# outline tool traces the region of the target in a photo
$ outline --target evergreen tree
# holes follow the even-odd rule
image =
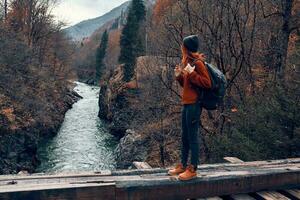
[[[127,21],[122,32],[120,43],[121,50],[119,60],[119,62],[124,64],[124,81],[130,81],[134,74],[134,70],[136,62],[136,57],[142,55],[144,52],[143,44],[142,46],[141,43],[142,39],[140,33],[139,35],[140,29],[140,27],[142,22],[145,18],[146,11],[145,6],[143,0],[132,0],[127,18]]]
[[[131,8],[138,21],[139,22],[143,21],[145,18],[146,11],[145,7],[144,2],[143,0],[132,0]]]
[[[103,71],[105,67],[104,60],[105,57],[108,44],[108,33],[106,29],[102,36],[100,45],[99,46],[97,49],[96,54],[96,78],[97,82],[99,81],[102,75]]]

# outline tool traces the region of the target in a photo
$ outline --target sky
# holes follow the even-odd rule
[[[114,8],[118,6],[127,1],[128,0],[59,0],[56,7],[54,8],[53,13],[58,20],[63,21],[67,23],[67,26],[70,26],[84,20],[93,18],[98,17],[108,12]]]

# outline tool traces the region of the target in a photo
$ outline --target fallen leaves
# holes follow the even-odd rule
[[[234,107],[231,109],[232,114],[233,113],[234,113],[238,112],[238,109]]]
[[[16,117],[14,113],[14,109],[12,108],[6,108],[2,109],[0,113],[3,115],[11,122],[15,121]]]

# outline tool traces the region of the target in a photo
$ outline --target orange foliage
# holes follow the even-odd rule
[[[128,82],[125,84],[125,88],[130,89],[137,89],[138,87],[137,81],[133,80],[133,81]]]
[[[160,22],[162,18],[166,13],[166,12],[169,8],[170,7],[177,1],[174,0],[158,0],[155,5],[153,13],[154,19],[156,22]]]
[[[0,113],[7,117],[7,119],[11,122],[15,120],[14,109],[12,108],[4,108]]]
[[[108,68],[109,69],[115,65],[118,64],[117,61],[119,56],[120,50],[120,41],[121,31],[119,30],[112,30],[111,32],[110,30],[109,36],[108,47],[107,52],[106,63],[110,65],[107,66]]]
[[[235,113],[238,112],[238,109],[234,107],[231,109],[231,112]]]

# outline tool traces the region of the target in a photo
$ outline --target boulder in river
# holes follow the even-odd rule
[[[145,137],[143,137],[143,135],[138,133],[133,130],[127,129],[126,134],[123,138],[122,137],[116,149],[116,154],[117,168],[121,168],[122,169],[127,168],[131,166],[133,161],[145,161],[146,158],[148,153],[149,145],[149,138]]]

